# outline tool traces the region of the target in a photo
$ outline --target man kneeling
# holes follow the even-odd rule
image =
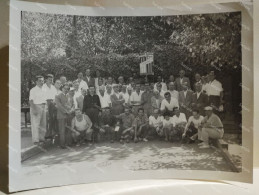
[[[149,118],[149,123],[150,131],[155,132],[159,137],[163,137],[164,136],[163,127],[163,116],[160,116],[159,113],[159,109],[154,109],[153,113]]]
[[[134,141],[135,143],[142,140],[146,142],[149,140],[147,140],[148,132],[148,118],[146,114],[145,115],[144,110],[143,108],[139,108],[138,110],[138,114],[135,119],[134,122],[133,126],[134,128]]]
[[[172,118],[172,122],[174,126],[173,129],[171,137],[172,135],[172,137],[178,139],[176,140],[181,140],[187,121],[186,117],[184,113],[180,113],[180,112],[179,108],[174,108],[174,114],[175,114]]]
[[[87,115],[83,114],[82,113],[80,109],[78,108],[79,109],[75,109],[75,116],[72,120],[71,126],[72,136],[74,140],[75,141],[77,146],[80,146],[80,144],[84,143],[85,140],[91,141],[91,138],[93,130],[91,129],[92,125],[92,123],[90,119]]]

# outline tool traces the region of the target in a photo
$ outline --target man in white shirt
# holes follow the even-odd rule
[[[179,92],[175,90],[175,84],[172,82],[171,81],[168,85],[168,89],[169,87],[168,91],[171,95],[171,97],[175,99],[175,101],[176,99],[179,104]]]
[[[87,84],[83,79],[83,74],[84,73],[80,72],[79,71],[78,76],[77,82],[79,83],[78,89],[81,93],[82,88],[86,90],[88,90],[88,88],[89,88]]]
[[[46,93],[43,88],[44,79],[43,76],[37,76],[36,79],[36,86],[31,89],[30,92],[29,98],[30,108],[31,122],[32,140],[34,144],[38,144],[43,142],[45,141],[46,125],[46,96],[45,98]]]
[[[83,88],[80,89],[79,86],[79,82],[77,80],[73,82],[74,92],[75,93],[73,97],[74,99],[75,108],[78,108],[77,99],[78,97],[82,95],[82,89],[86,90]]]
[[[174,111],[174,116],[172,117],[173,127],[174,125],[173,129],[172,134],[173,132],[173,137],[179,140],[182,138],[182,135],[184,131],[187,121],[186,117],[184,113],[180,113],[180,112],[179,108],[175,108]]]
[[[209,73],[209,77],[210,81],[207,86],[207,94],[209,97],[209,105],[210,105],[216,109],[216,110],[219,109],[220,105],[222,105],[223,101],[223,90],[222,85],[219,81],[215,79],[215,75],[214,71],[212,71]]]
[[[130,97],[128,93],[127,92],[127,85],[122,85],[121,92],[120,93],[123,97],[125,101],[124,106],[128,106],[129,104],[129,97]]]
[[[155,83],[154,87],[154,91],[155,90],[161,91],[159,90],[158,90],[157,85],[160,84],[161,84],[162,87],[160,88],[164,91],[167,91],[167,87],[166,82],[165,84],[162,80],[162,77],[159,75],[157,78],[157,83]]]
[[[178,102],[173,98],[172,98],[170,93],[168,92],[167,91],[164,95],[165,99],[163,99],[161,103],[161,107],[160,109],[162,113],[169,112],[171,117],[172,115],[173,117],[174,112],[173,112],[175,107],[177,107],[178,109],[179,105]]]
[[[194,109],[192,113],[192,116],[190,116],[184,130],[184,132],[182,136],[184,139],[185,137],[189,140],[185,140],[189,143],[193,142],[194,141],[198,138],[198,140],[202,140],[201,135],[202,128],[201,124],[204,118],[205,117],[201,116],[198,109]]]
[[[155,133],[161,137],[164,135],[163,130],[163,116],[159,116],[159,109],[154,109],[153,113],[149,118],[149,127],[151,132],[157,132]]]
[[[105,93],[105,88],[106,87],[103,86],[99,87],[99,91],[98,95],[100,100],[101,108],[103,109],[109,107],[111,107],[111,100],[109,95]]]
[[[132,94],[130,98],[130,101],[132,108],[133,106],[132,111],[135,116],[138,114],[138,109],[143,107],[142,106],[141,104],[142,104],[141,98],[142,94],[140,90],[140,84],[136,84],[136,91],[132,92]]]

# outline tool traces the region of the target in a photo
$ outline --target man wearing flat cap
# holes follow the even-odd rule
[[[209,138],[216,139],[221,139],[223,136],[224,132],[223,125],[220,118],[215,114],[213,113],[213,109],[211,106],[207,106],[204,110],[205,110],[205,116],[201,124],[202,124],[202,141],[204,141],[200,144],[200,148],[209,148]]]

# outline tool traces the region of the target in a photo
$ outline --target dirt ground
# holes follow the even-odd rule
[[[185,170],[200,170],[231,171],[230,167],[224,159],[220,152],[216,148],[204,149],[199,149],[196,144],[189,144],[173,143],[156,140],[153,141],[136,143],[124,143],[126,144],[104,142],[95,144],[90,146],[88,145],[83,145],[79,147],[72,147],[68,149],[61,149],[57,147],[54,147],[23,162],[23,166],[27,167],[32,166],[38,166],[45,165],[49,166],[59,164],[88,163],[95,163],[97,167],[102,167],[109,168],[110,165],[118,164],[122,164],[128,169],[133,171],[140,170],[176,169]]]

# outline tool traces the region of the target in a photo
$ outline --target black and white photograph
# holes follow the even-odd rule
[[[246,87],[243,83],[242,72],[250,68],[242,63],[242,11],[234,11],[215,13],[176,14],[168,15],[155,14],[139,16],[110,16],[50,13],[22,10],[20,14],[20,126],[20,161],[23,174],[36,181],[36,176],[41,175],[41,179],[50,182],[54,179],[54,171],[59,171],[58,177],[63,177],[61,172],[65,169],[74,178],[81,179],[88,178],[89,182],[98,180],[136,179],[139,173],[144,174],[155,170],[158,178],[169,177],[168,171],[198,171],[207,171],[211,174],[239,174],[250,169],[243,166],[244,158],[243,152],[250,149],[243,145],[243,128],[250,129],[242,123],[244,111],[249,108],[242,103]],[[124,175],[120,177],[111,176],[112,172]],[[80,171],[88,173],[83,175]],[[149,178],[148,174],[143,178]]]

